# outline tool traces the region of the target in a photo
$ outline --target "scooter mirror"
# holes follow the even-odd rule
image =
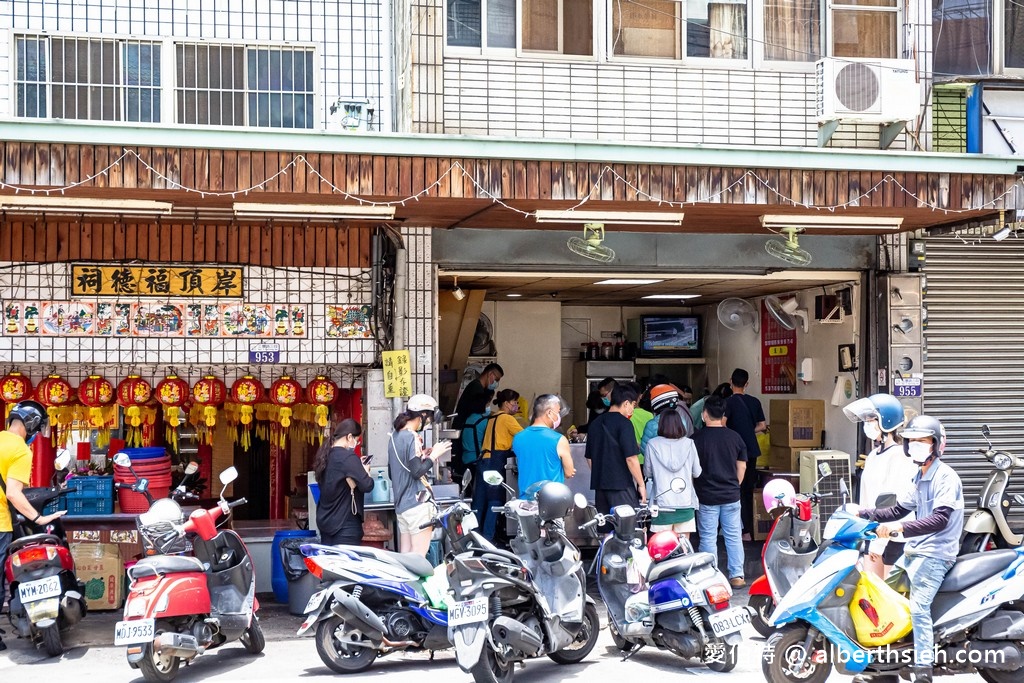
[[[832,470],[827,462],[820,462],[818,466],[818,470],[822,478],[828,477],[832,474]]]
[[[189,462],[185,469],[184,473],[186,476],[194,474],[198,471],[198,464],[193,461]]]
[[[981,430],[983,435],[988,439],[991,435],[991,431],[988,425],[986,424],[981,426]]]
[[[839,479],[839,486],[840,492],[844,497],[849,494],[849,490],[846,484],[845,479]]]
[[[468,488],[471,483],[473,479],[473,472],[467,469],[462,476],[461,485],[462,490],[464,491]]]
[[[587,499],[585,495],[581,493],[577,493],[574,497],[574,504],[577,509],[584,509],[588,507],[588,503]]]
[[[680,477],[676,477],[670,481],[670,488],[672,492],[677,493],[682,493],[686,488],[686,483],[684,479]]]
[[[236,480],[238,476],[237,469],[233,466],[226,469],[219,474],[219,479],[222,485],[226,486]]]
[[[893,493],[886,493],[880,495],[876,498],[875,505],[876,508],[883,508],[892,507],[897,504],[897,495]]]
[[[132,462],[129,456],[122,452],[118,453],[114,456],[114,461],[116,465],[127,468],[132,466]]]
[[[54,461],[55,469],[59,470],[63,470],[68,468],[71,462],[71,456],[70,451],[66,449],[61,449],[58,453]]]
[[[483,477],[486,484],[493,486],[497,486],[502,484],[504,480],[501,474],[495,470],[488,470],[484,472]]]

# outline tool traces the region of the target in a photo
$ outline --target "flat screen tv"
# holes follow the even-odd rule
[[[701,320],[700,315],[643,315],[640,321],[640,343],[639,353],[640,357],[685,358],[700,357],[702,353]]]

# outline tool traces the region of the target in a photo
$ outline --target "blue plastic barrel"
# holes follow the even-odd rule
[[[120,451],[129,456],[133,461],[137,460],[154,459],[163,457],[168,454],[164,447],[142,447],[138,448],[127,448]]]
[[[297,530],[276,531],[272,545],[271,558],[271,583],[275,598],[278,602],[287,604],[289,600],[288,584],[280,554],[280,545],[283,540],[293,538],[316,537],[316,532],[309,530]]]

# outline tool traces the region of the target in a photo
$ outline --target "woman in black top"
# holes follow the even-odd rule
[[[321,444],[314,461],[314,469],[320,490],[320,498],[317,508],[316,520],[322,543],[326,545],[360,545],[363,534],[364,494],[372,490],[374,485],[367,466],[363,465],[359,457],[354,450],[360,441],[361,427],[355,420],[345,419],[338,424],[330,438]]]

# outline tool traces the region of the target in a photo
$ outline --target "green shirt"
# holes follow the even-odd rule
[[[645,426],[654,417],[652,413],[636,406],[630,419],[636,435],[638,445],[641,441]],[[644,456],[642,452],[639,455],[639,461],[642,466],[644,460]]]

